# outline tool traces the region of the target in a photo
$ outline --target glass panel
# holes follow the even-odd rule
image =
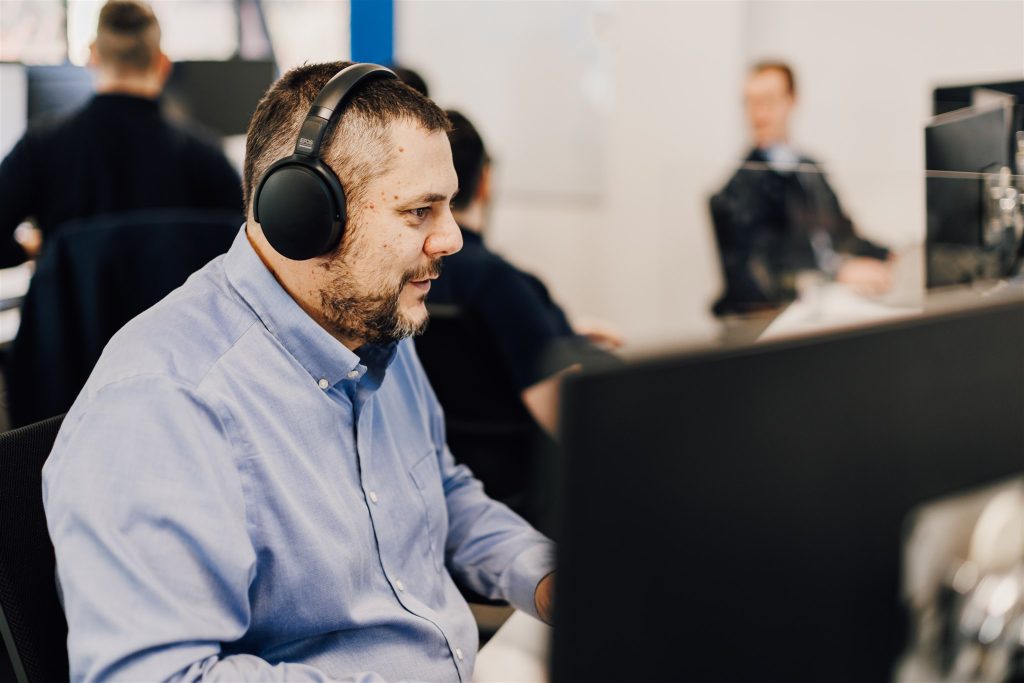
[[[162,37],[161,44],[164,51],[173,61],[196,60],[220,60],[230,58],[237,50],[237,20],[234,0],[155,0],[150,3],[161,25]],[[103,4],[102,0],[68,0],[68,31],[69,59],[76,64],[83,65],[88,61],[89,45],[95,39],[98,16]]]
[[[67,46],[64,31],[64,6],[60,0],[0,0],[0,61],[18,61],[34,64],[51,64],[63,62],[66,54]]]
[[[264,0],[263,5],[265,16],[275,55],[281,73],[306,62],[312,63],[350,59],[349,12],[349,2],[323,2],[319,0]]]

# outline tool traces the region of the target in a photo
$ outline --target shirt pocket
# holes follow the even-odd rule
[[[409,471],[425,509],[428,530],[429,548],[434,560],[436,571],[441,572],[444,563],[445,543],[448,522],[446,502],[443,491],[436,451],[432,449],[415,463]]]

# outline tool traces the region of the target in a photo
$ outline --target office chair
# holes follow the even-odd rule
[[[45,683],[69,679],[66,643],[67,625],[57,594],[54,551],[49,539],[41,495],[41,473],[43,465],[50,452],[63,419],[61,415],[25,427],[0,434],[0,630],[17,683]]]
[[[163,298],[214,257],[226,252],[239,229],[241,213],[168,209],[106,215],[74,221],[62,226],[45,245],[22,307],[21,324],[5,364],[12,426],[22,426],[68,410],[80,391],[109,339],[128,321]]]

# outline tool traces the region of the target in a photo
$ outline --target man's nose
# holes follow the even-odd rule
[[[433,258],[451,255],[461,250],[463,243],[461,231],[452,214],[450,208],[446,208],[437,228],[427,239],[424,246],[424,250],[427,255]]]

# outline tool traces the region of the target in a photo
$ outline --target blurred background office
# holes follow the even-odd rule
[[[789,61],[800,76],[801,101],[794,127],[799,147],[822,162],[846,209],[864,236],[897,252],[924,239],[923,126],[932,113],[931,92],[936,85],[1019,79],[1024,70],[1020,41],[1024,4],[1011,0],[948,2],[474,2],[464,1],[328,2],[295,0],[158,2],[152,4],[164,28],[164,49],[173,60],[273,59],[279,72],[301,62],[352,57],[400,62],[417,68],[431,85],[434,99],[477,120],[495,158],[495,200],[490,241],[495,249],[545,279],[571,317],[588,314],[611,320],[637,348],[711,336],[716,330],[709,308],[723,287],[706,202],[747,151],[741,87],[750,64],[767,57]],[[89,0],[4,0],[0,59],[34,64],[85,63],[100,3]],[[4,67],[0,152],[5,152],[21,132],[26,93],[25,74]],[[363,14],[380,14],[385,4],[388,26],[380,34],[351,32]],[[224,140],[229,156],[240,162],[238,129]]]
[[[162,49],[174,63],[161,104],[167,116],[215,140],[231,163],[240,170],[244,152],[244,131],[261,92],[281,73],[304,62],[350,59],[415,67],[441,107],[462,110],[486,140],[492,165],[487,246],[544,281],[571,321],[592,316],[613,322],[634,353],[716,339],[722,333],[711,307],[724,284],[707,200],[726,183],[751,146],[742,93],[751,65],[767,59],[790,63],[800,79],[791,144],[820,163],[859,235],[895,253],[902,272],[893,275],[894,287],[924,288],[924,244],[935,194],[925,172],[937,150],[956,138],[942,137],[936,87],[1024,81],[1024,3],[1020,0],[862,2],[568,0],[494,3],[486,0],[154,0],[151,4],[162,28]],[[6,156],[28,127],[44,117],[66,115],[90,99],[93,79],[85,67],[102,3],[99,0],[0,0],[0,156]],[[10,345],[29,271],[0,271],[0,345]],[[905,348],[939,347],[940,324],[913,344],[903,343],[906,365],[924,378],[914,385],[914,397],[935,393],[929,384],[936,361],[918,358]],[[835,418],[840,427],[857,423],[844,417],[871,408],[872,424],[888,424],[909,402],[863,402]],[[964,412],[991,388],[986,382],[1019,356],[1014,347],[986,374],[964,369],[977,382],[966,395]],[[704,383],[667,382],[666,395],[692,387],[692,408],[729,384],[710,373]],[[737,389],[721,399],[730,406],[746,394],[748,375],[726,373]],[[601,405],[576,409],[584,433],[593,427]],[[957,409],[945,423],[973,449],[971,428],[961,428]],[[919,435],[895,441],[881,462],[895,461]],[[679,430],[676,404],[662,401],[667,414],[657,428]],[[786,450],[759,441],[734,451],[746,454],[760,448],[771,456]],[[900,331],[882,332],[876,356],[885,356]],[[1012,434],[999,444],[1020,438],[1018,423],[990,413]],[[777,386],[792,386],[792,401],[804,401],[806,385],[793,385],[788,375]],[[968,484],[1005,474],[1004,459]],[[991,329],[1004,329],[1017,310],[990,319]],[[873,448],[851,449],[850,463],[861,464]],[[977,193],[977,178],[945,178]],[[608,396],[646,396],[609,384]],[[764,405],[776,400],[776,385],[763,385]],[[821,351],[823,369],[835,368],[833,352]],[[1001,379],[992,380],[1007,397],[1020,396]],[[792,352],[796,368],[814,354]],[[806,400],[808,414],[829,402]],[[629,446],[610,454],[616,467]],[[733,414],[723,407],[715,418],[728,422]],[[1013,416],[1019,404],[996,402]],[[76,345],[50,338],[64,352]],[[41,259],[37,275],[52,272]]]

